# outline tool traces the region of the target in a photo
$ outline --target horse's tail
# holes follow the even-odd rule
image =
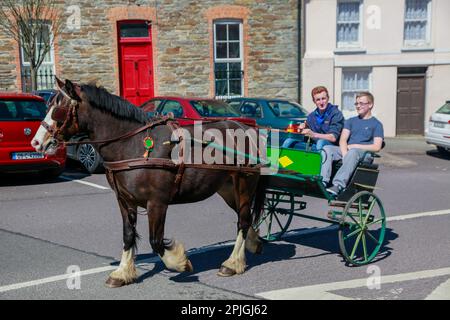
[[[257,225],[259,221],[264,208],[265,194],[266,183],[265,179],[266,180],[264,176],[260,176],[258,180],[257,186],[255,191],[255,195],[253,201],[253,226]]]

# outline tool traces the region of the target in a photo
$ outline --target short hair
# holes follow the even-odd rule
[[[313,88],[311,92],[312,99],[314,100],[314,95],[324,92],[326,92],[328,98],[329,96],[329,94],[327,88],[323,86],[318,86],[314,88]]]
[[[356,95],[356,99],[360,98],[361,97],[367,97],[370,103],[374,104],[374,96],[369,92],[361,92]]]

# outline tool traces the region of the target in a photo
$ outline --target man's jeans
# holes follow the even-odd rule
[[[361,149],[350,149],[347,153],[343,159],[341,166],[336,174],[333,179],[332,184],[344,188],[346,187],[349,181],[359,162],[364,158],[373,160],[372,155],[365,150]],[[322,160],[321,175],[324,183],[328,184],[332,173],[332,162],[342,159],[342,154],[339,147],[340,146],[328,145],[324,147],[324,151],[321,155],[326,158]]]
[[[296,149],[305,150],[306,148],[306,143],[302,141],[295,139],[291,138],[287,138],[284,142],[282,146],[282,148],[292,148]],[[315,151],[322,150],[324,146],[329,145],[333,145],[330,141],[323,139],[317,139],[319,140],[313,142],[316,143],[312,145],[312,150]]]

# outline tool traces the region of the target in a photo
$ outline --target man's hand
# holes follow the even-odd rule
[[[313,138],[314,138],[316,133],[314,132],[310,129],[304,129],[301,131],[301,135],[302,134],[308,137]]]

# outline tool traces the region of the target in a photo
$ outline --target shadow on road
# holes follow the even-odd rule
[[[437,151],[437,149],[433,149],[435,150],[430,150],[425,153],[430,156],[438,159],[449,160],[450,160],[450,153],[446,154],[445,155]]]
[[[341,254],[337,230],[331,230],[327,232],[320,233],[320,235],[292,236],[284,240],[284,241],[295,244],[318,249],[326,252],[318,255],[308,256],[303,256],[292,258],[296,260],[309,258],[331,254],[336,255],[340,255],[342,258],[342,262],[351,267],[355,267],[355,266],[348,264]],[[398,238],[398,234],[393,231],[394,230],[386,227],[384,242],[377,255],[371,263],[374,263],[383,260],[392,254],[393,249],[389,246],[390,242]],[[374,248],[368,244],[368,251]],[[377,237],[379,235],[373,234]]]
[[[34,172],[28,172],[26,173],[0,173],[0,186],[26,186],[46,184],[50,184],[68,182],[67,180],[60,177],[53,177],[49,176],[44,173]],[[78,179],[84,178],[90,175],[81,169],[79,165],[71,161],[66,162],[66,167],[64,171],[61,175]]]

